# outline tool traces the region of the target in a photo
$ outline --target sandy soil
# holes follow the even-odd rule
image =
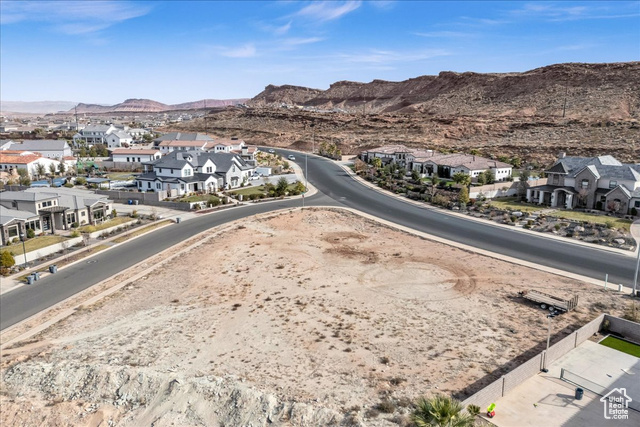
[[[464,396],[529,357],[543,345],[547,334],[545,312],[516,298],[517,291],[535,288],[565,297],[580,294],[579,309],[552,321],[556,341],[605,310],[616,315],[624,308],[624,300],[614,293],[557,276],[474,254],[385,227],[347,212],[327,210],[306,210],[255,218],[207,232],[196,240],[202,244],[166,264],[159,261],[157,270],[94,305],[84,307],[31,340],[3,351],[0,425],[267,425],[318,425],[332,423],[405,424],[409,401],[420,395],[441,392]]]

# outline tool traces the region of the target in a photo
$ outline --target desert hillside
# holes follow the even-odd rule
[[[170,105],[147,99],[128,99],[121,103],[114,105],[108,105],[88,104],[80,103],[74,108],[72,108],[66,113],[71,114],[75,113],[77,108],[77,113],[96,114],[126,112],[141,112],[149,113],[170,111],[199,109],[221,107],[233,105],[246,101],[246,99],[233,99],[221,100],[209,99]]]
[[[345,155],[378,145],[402,143],[408,146],[455,151],[478,150],[480,154],[492,157],[503,155],[519,158],[542,167],[552,161],[560,151],[585,156],[612,154],[622,161],[640,162],[640,89],[640,62],[605,64],[558,64],[521,73],[490,74],[442,72],[437,76],[423,76],[401,82],[374,81],[370,83],[336,82],[327,91],[291,86],[269,86],[260,94],[247,103],[251,108],[213,109],[206,118],[178,125],[175,129],[210,132],[222,136],[238,136],[252,143],[311,150],[313,143],[336,143]]]

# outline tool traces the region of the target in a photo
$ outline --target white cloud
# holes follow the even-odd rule
[[[93,33],[127,20],[146,15],[152,10],[147,4],[143,6],[129,2],[121,1],[106,0],[102,1],[0,1],[0,23],[4,25],[27,21],[46,22],[51,23],[57,31],[72,35]]]
[[[315,43],[325,40],[324,38],[318,37],[310,37],[306,38],[291,38],[283,39],[281,43],[285,46],[290,46],[290,47],[308,44]]]
[[[289,21],[288,23],[282,26],[274,28],[273,32],[277,35],[282,35],[287,33],[291,27],[292,23],[292,21]]]
[[[210,46],[204,50],[217,55],[232,58],[248,58],[253,57],[257,55],[257,51],[253,43],[247,43],[240,46],[231,47],[227,46]]]
[[[434,31],[430,32],[416,32],[412,34],[422,37],[435,38],[453,38],[468,37],[474,35],[471,33],[451,31]]]
[[[349,54],[340,54],[339,58],[344,61],[357,63],[378,64],[387,64],[401,62],[412,62],[430,59],[435,57],[451,55],[451,53],[443,49],[432,49],[416,51],[412,52],[408,51],[388,51],[372,49],[367,53]]]
[[[323,22],[335,20],[359,8],[363,2],[359,0],[340,2],[326,1],[315,1],[298,11],[294,16],[297,16],[311,19],[317,21]]]
[[[632,6],[634,9],[621,9],[614,11],[609,4],[601,5],[567,6],[559,6],[554,3],[527,3],[523,7],[509,11],[510,15],[521,18],[538,18],[553,22],[599,19],[614,19],[635,17],[639,17],[637,2],[628,2],[625,6]]]

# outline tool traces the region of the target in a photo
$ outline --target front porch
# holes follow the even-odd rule
[[[569,209],[573,209],[576,205],[576,192],[572,189],[568,187],[539,186],[527,189],[526,198],[527,202],[554,208]]]

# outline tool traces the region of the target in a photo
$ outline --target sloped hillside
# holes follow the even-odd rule
[[[470,72],[460,73],[444,71],[437,76],[423,76],[400,82],[377,80],[367,83],[342,81],[334,83],[325,92],[297,87],[269,87],[261,94],[252,100],[253,105],[292,103],[326,109],[338,108],[353,112],[385,113],[392,112],[417,112],[435,114],[452,114],[478,116],[563,117],[576,118],[610,118],[615,119],[638,118],[640,107],[640,62],[604,64],[557,64],[521,73],[484,74]],[[316,96],[306,98],[315,92]]]

